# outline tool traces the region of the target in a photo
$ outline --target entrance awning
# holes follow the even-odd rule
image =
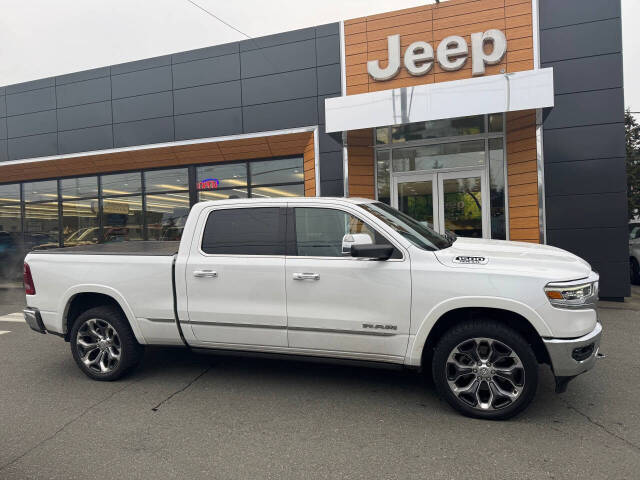
[[[326,123],[326,132],[336,132],[449,118],[554,107],[553,68],[547,68],[521,72],[395,89],[325,99]]]

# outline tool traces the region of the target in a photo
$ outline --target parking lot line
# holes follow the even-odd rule
[[[0,335],[8,333],[12,333],[9,331],[4,331],[0,330]]]
[[[12,313],[4,316],[0,316],[0,322],[9,322],[24,323],[25,321],[22,313],[18,312],[14,313]]]

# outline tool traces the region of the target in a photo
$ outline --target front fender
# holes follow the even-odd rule
[[[446,313],[460,308],[485,308],[498,309],[513,312],[527,319],[541,337],[548,337],[552,336],[550,328],[544,320],[535,310],[523,303],[512,299],[497,297],[475,297],[460,297],[446,300],[433,307],[427,314],[421,322],[415,335],[410,337],[405,364],[412,366],[420,366],[424,347],[428,336],[436,322]]]
[[[147,343],[138,325],[134,314],[126,299],[116,289],[102,285],[88,284],[76,285],[70,288],[65,292],[60,301],[57,310],[59,316],[58,323],[62,328],[63,333],[66,333],[66,318],[68,307],[75,296],[79,294],[90,293],[102,294],[111,297],[117,302],[127,318],[136,339],[141,344]]]

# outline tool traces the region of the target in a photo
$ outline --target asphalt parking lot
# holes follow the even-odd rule
[[[36,334],[20,321],[1,321],[0,346],[0,479],[185,478],[249,479],[254,478],[399,478],[533,478],[639,478],[640,466],[640,289],[634,289],[636,298],[623,304],[601,304],[600,317],[606,330],[601,350],[608,355],[594,370],[573,381],[564,395],[554,394],[552,376],[545,367],[536,399],[525,413],[508,422],[489,422],[462,418],[436,397],[433,387],[413,373],[282,361],[196,355],[181,349],[148,349],[141,367],[123,381],[108,383],[90,381],[75,366],[66,343],[54,336]],[[4,296],[0,314],[10,313],[22,300]]]

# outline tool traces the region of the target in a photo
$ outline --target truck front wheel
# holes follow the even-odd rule
[[[137,341],[127,321],[119,310],[110,306],[100,306],[88,310],[80,315],[74,323],[70,333],[70,345],[73,357],[80,368],[86,375],[95,380],[110,381],[119,379],[140,362],[143,354],[143,348]]]
[[[465,415],[477,418],[500,420],[510,418],[525,409],[533,399],[537,388],[538,378],[538,364],[532,348],[518,332],[498,322],[488,319],[465,322],[457,325],[443,335],[436,345],[432,363],[432,372],[434,383],[439,394],[454,408]]]

